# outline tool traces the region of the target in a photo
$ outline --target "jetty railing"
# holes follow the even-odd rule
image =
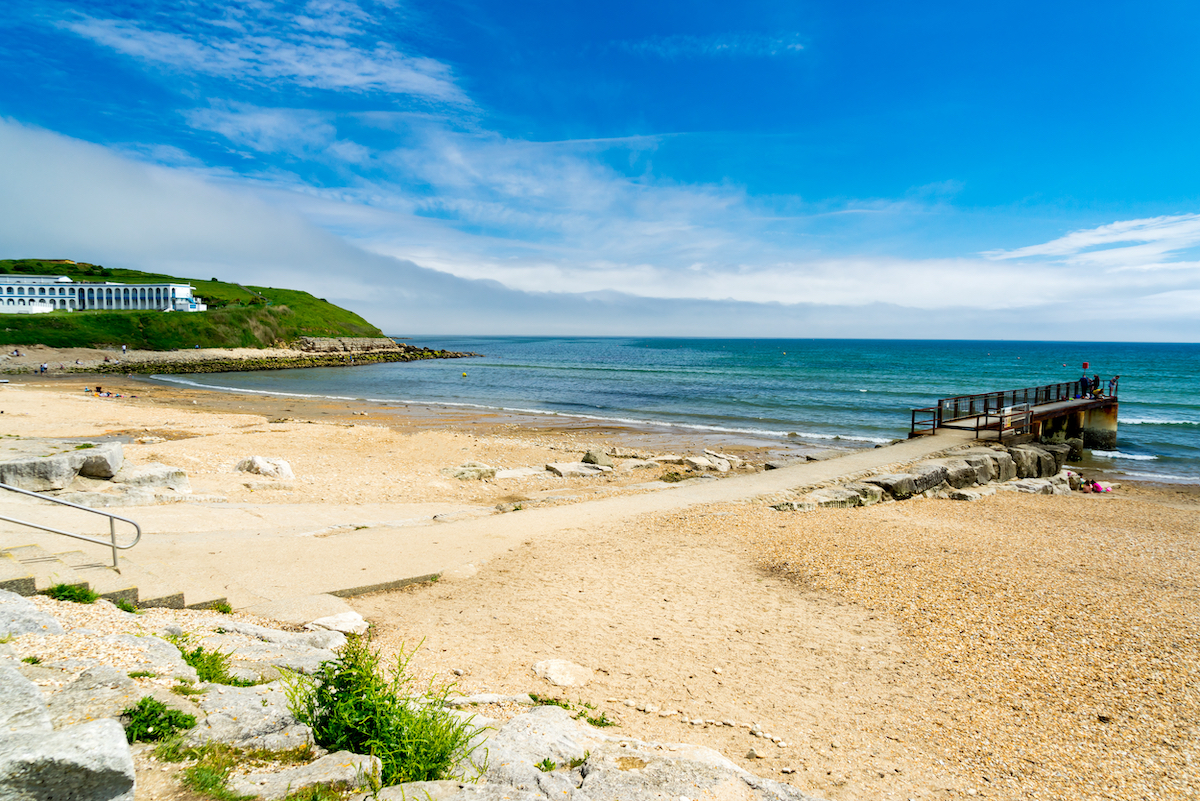
[[[105,539],[46,526],[6,516],[0,514],[0,520],[93,543],[112,547],[113,567],[118,568],[118,551],[133,548],[140,540],[142,533],[140,526],[133,520],[117,515],[8,485],[0,482],[0,490],[6,490],[69,507],[108,518],[109,524],[109,538]],[[133,526],[135,533],[133,541],[125,544],[117,543],[116,520]]]
[[[1000,415],[1002,410],[1023,407],[1030,409],[1036,406],[1081,399],[1083,394],[1082,382],[1078,380],[1024,388],[938,399],[936,406],[913,409],[911,423],[910,435],[931,434],[939,427],[952,427],[956,421],[974,418],[987,418]],[[1115,377],[1109,384],[1110,390],[1107,397],[1117,398],[1118,381]],[[980,431],[979,419],[970,427]],[[989,423],[988,428],[994,428],[996,423]]]

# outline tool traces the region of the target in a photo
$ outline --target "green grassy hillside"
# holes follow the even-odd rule
[[[382,332],[358,315],[302,291],[241,285],[120,269],[110,269],[86,263],[68,264],[36,259],[0,260],[0,273],[35,275],[66,275],[76,280],[106,280],[137,284],[168,281],[192,284],[209,311],[201,313],[164,313],[156,311],[62,311],[33,315],[0,314],[0,344],[15,345],[41,344],[57,348],[127,344],[130,348],[158,350],[199,347],[267,347],[303,336],[332,337],[382,337]]]

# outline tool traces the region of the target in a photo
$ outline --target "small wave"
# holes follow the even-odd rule
[[[1190,425],[1195,426],[1200,425],[1200,421],[1196,421],[1177,419],[1130,418],[1132,419],[1119,418],[1119,424],[1126,425]]]
[[[737,434],[776,438],[787,438],[794,433],[796,438],[807,440],[833,440],[879,444],[892,442],[890,438],[814,433],[810,432],[730,427],[612,416],[605,416],[518,407],[495,406],[462,402],[417,400],[394,398],[378,398],[275,391],[260,389],[250,389],[203,383],[168,375],[155,375],[151,379],[201,388],[240,393],[327,400],[353,401],[392,404],[405,404],[475,409],[492,412],[496,411],[589,420],[605,423],[617,423],[635,426],[647,426],[702,431],[724,434]]]
[[[1157,460],[1159,456],[1151,455],[1125,454],[1118,451],[1091,450],[1092,457],[1111,459],[1124,459],[1140,461],[1150,461]]]
[[[1193,483],[1197,481],[1198,476],[1184,476],[1165,473],[1153,473],[1126,471],[1120,471],[1120,475],[1132,478],[1140,478],[1171,482],[1180,482]]]

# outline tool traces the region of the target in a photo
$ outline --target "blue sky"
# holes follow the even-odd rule
[[[880,3],[790,2],[726,3],[402,2],[395,0],[60,2],[41,0],[0,9],[0,249],[8,256],[66,257],[118,266],[303,288],[356,309],[392,333],[521,333],[1200,340],[1200,102],[1200,9],[1186,3]]]

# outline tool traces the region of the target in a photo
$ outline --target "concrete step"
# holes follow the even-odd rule
[[[121,575],[139,587],[138,606],[151,607],[209,609],[226,602],[225,593],[213,590],[206,582],[198,581],[186,571],[140,557],[135,561],[121,555],[119,562]]]
[[[25,566],[10,554],[0,552],[0,590],[4,590],[24,596],[33,595],[36,591],[34,577]]]
[[[125,596],[140,607],[151,607],[180,609],[185,607],[185,594],[181,588],[161,578],[153,572],[124,557],[118,558],[118,569],[113,569],[106,559],[99,560],[80,551],[75,551],[59,555],[81,575],[105,581],[104,585],[115,591],[123,587],[133,587],[133,597]]]
[[[0,552],[8,554],[17,560],[33,576],[36,592],[42,592],[59,584],[88,586],[87,580],[48,551],[37,545],[29,545],[12,548],[7,548]]]
[[[101,597],[111,601],[125,600],[137,606],[142,585],[123,572],[119,573],[113,569],[107,558],[99,559],[82,551],[77,550],[53,554],[54,556],[87,580],[93,591],[98,593]]]

